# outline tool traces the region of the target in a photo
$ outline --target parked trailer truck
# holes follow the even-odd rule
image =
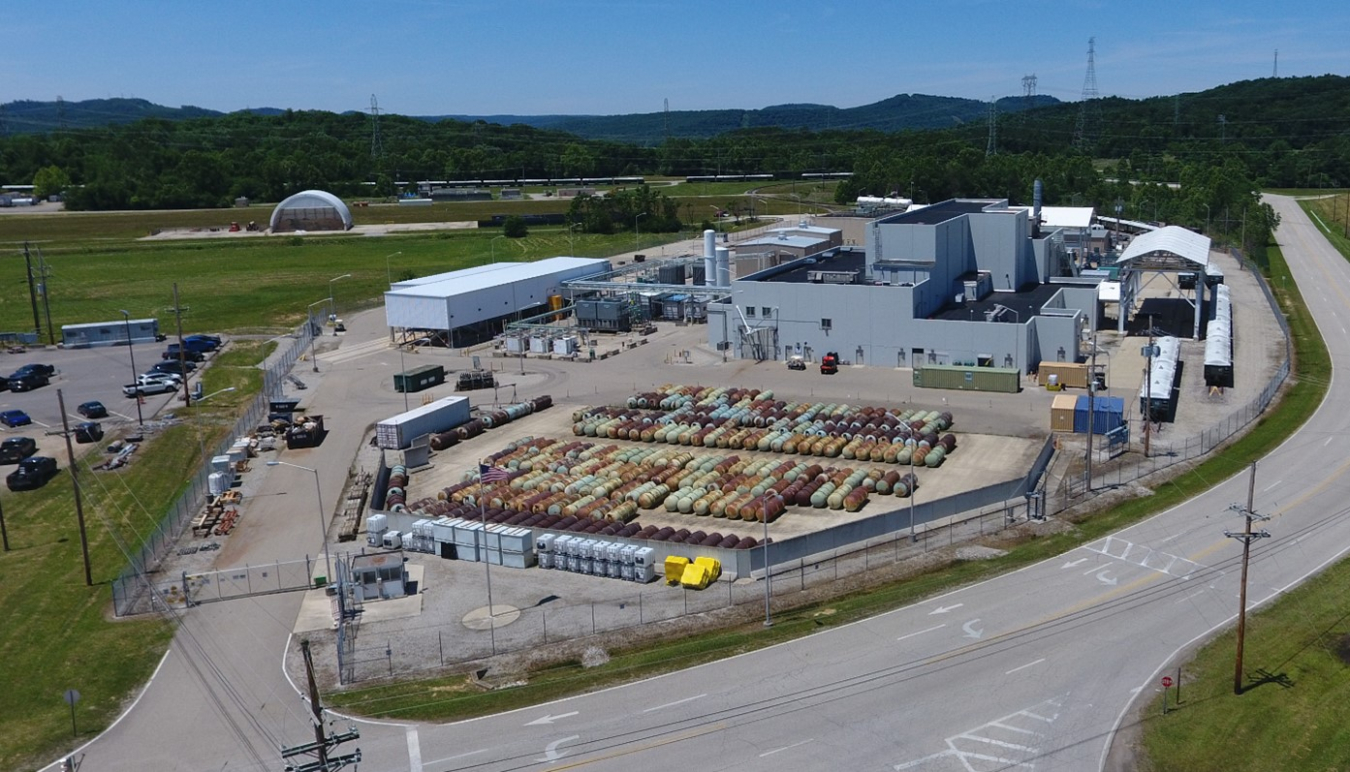
[[[470,403],[467,397],[453,396],[437,400],[421,407],[394,416],[378,423],[376,429],[376,440],[378,447],[391,450],[402,450],[410,446],[413,440],[420,436],[444,432],[470,420]]]

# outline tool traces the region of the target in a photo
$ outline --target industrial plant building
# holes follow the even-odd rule
[[[397,331],[422,335],[441,335],[449,346],[466,346],[487,340],[502,332],[509,322],[547,311],[550,304],[561,308],[564,282],[606,273],[611,267],[608,260],[576,257],[556,257],[531,263],[501,262],[394,283],[385,295],[386,319],[392,335]]]

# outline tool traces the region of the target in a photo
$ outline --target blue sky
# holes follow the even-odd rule
[[[1072,102],[1083,92],[1088,38],[1095,36],[1099,93],[1133,98],[1202,90],[1219,84],[1271,75],[1277,48],[1280,75],[1350,74],[1350,2],[1073,2],[950,0],[944,3],[728,0],[332,0],[328,2],[231,0],[22,0],[0,4],[0,26],[10,44],[0,101],[136,97],[171,106],[190,104],[225,111],[262,106],[340,111],[368,109],[374,93],[383,111],[404,114],[605,114],[660,111],[666,98],[672,110],[761,107],[794,101],[853,107],[907,92],[982,99],[1021,94],[1023,75],[1036,74],[1039,92]]]

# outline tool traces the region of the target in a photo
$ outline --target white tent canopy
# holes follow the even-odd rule
[[[1159,255],[1175,255],[1193,264],[1201,270],[1209,265],[1210,238],[1178,226],[1167,226],[1156,230],[1140,234],[1134,238],[1119,259],[1118,263],[1128,263],[1148,256]]]

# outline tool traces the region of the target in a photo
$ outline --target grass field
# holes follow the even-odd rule
[[[25,769],[97,734],[120,713],[128,696],[148,679],[173,634],[170,625],[156,618],[110,621],[109,582],[123,569],[128,555],[157,524],[165,507],[180,493],[185,481],[201,465],[201,448],[215,446],[232,425],[241,405],[260,389],[261,373],[253,366],[274,344],[235,343],[203,377],[207,393],[233,385],[238,391],[223,393],[184,414],[183,421],[145,442],[132,464],[118,471],[97,472],[88,468],[104,458],[96,445],[78,462],[94,586],[85,586],[70,474],[64,470],[41,490],[17,493],[0,491],[11,550],[0,558],[0,683],[7,685],[0,693],[0,770]],[[77,707],[78,737],[72,737],[69,709],[60,696],[71,687],[83,695]]]

